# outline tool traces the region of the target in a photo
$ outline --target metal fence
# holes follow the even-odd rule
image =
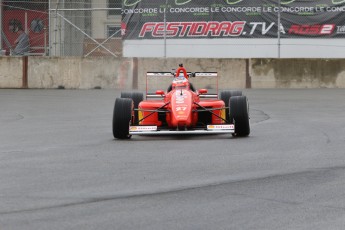
[[[21,54],[42,55],[46,55],[49,51],[49,24],[48,1],[34,1],[30,2],[26,1],[9,1],[3,0],[1,3],[1,9],[0,13],[1,19],[1,42],[2,54],[12,55]],[[16,50],[17,43],[19,42],[18,37],[20,37],[21,46],[20,50]],[[25,37],[27,35],[30,37]]]
[[[0,42],[2,55],[17,55],[16,46],[22,29],[28,37],[29,43],[21,47],[25,55],[72,56],[107,56],[118,57],[123,55],[123,38],[129,45],[133,44],[135,54],[137,47],[144,47],[140,52],[149,52],[160,49],[161,55],[156,55],[166,57],[170,50],[176,51],[180,47],[198,44],[202,47],[208,47],[211,43],[215,49],[227,51],[224,47],[235,49],[246,47],[251,47],[263,53],[271,47],[279,58],[280,52],[295,47],[303,47],[312,45],[316,47],[329,47],[333,49],[344,49],[342,42],[345,37],[345,0],[283,0],[279,1],[269,0],[263,0],[259,3],[247,0],[214,0],[212,5],[209,1],[177,0],[154,1],[144,0],[18,0],[0,0],[1,4],[1,33]],[[331,40],[321,40],[325,38],[336,38]],[[121,29],[127,31],[123,36]]]
[[[86,0],[74,0],[73,2],[61,1],[55,2],[55,4],[51,4],[50,11],[51,28],[54,28],[52,33],[51,43],[50,47],[52,48],[51,55],[68,56],[82,56],[86,57],[91,56],[110,56],[117,57],[122,56],[122,41],[120,33],[121,15],[121,8],[115,8],[110,4],[106,2]]]
[[[120,4],[115,4],[108,0],[101,1],[87,0],[2,0],[0,14],[1,22],[1,55],[37,55],[60,56],[111,56],[115,57],[122,56],[122,41],[120,33],[121,17],[121,7],[114,7]],[[16,48],[21,27],[25,33],[28,37],[29,43],[25,45],[25,52],[18,54]]]

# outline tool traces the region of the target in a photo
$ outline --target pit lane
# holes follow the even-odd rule
[[[345,158],[344,154],[345,132],[345,91],[341,89],[272,89],[268,90],[244,90],[250,102],[251,134],[248,138],[233,138],[229,135],[193,136],[135,136],[130,140],[114,140],[111,131],[111,122],[114,101],[121,91],[105,90],[0,90],[0,229],[198,229],[342,229],[345,225]]]

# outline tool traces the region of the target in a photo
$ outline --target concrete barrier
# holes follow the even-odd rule
[[[22,60],[24,60],[20,57],[4,57],[0,56],[0,88],[22,88],[23,84],[23,64]]]
[[[182,58],[184,59],[174,58],[165,59],[159,58],[120,58],[98,57],[83,58],[81,57],[28,57],[28,88],[54,88],[63,87],[67,89],[117,88],[120,89],[129,89],[133,88],[141,90],[145,90],[145,80],[146,72],[151,71],[170,71],[174,68],[177,68],[179,63],[183,63],[188,71],[214,71],[218,72],[220,89],[266,88],[345,88],[345,60],[341,59],[235,59]],[[23,84],[23,58],[19,57],[0,57],[0,88],[22,88]]]
[[[341,59],[250,59],[250,68],[251,84],[253,88],[345,88],[345,60]]]
[[[132,81],[132,59],[118,58],[108,58],[103,57],[91,58],[67,57],[30,57],[29,60],[28,82],[29,88],[54,88],[63,87],[69,89],[89,89],[97,87],[104,88],[128,88],[132,86],[131,79]]]

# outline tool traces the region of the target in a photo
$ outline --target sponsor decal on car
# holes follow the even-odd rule
[[[133,132],[148,131],[157,131],[157,126],[130,126],[130,127],[129,131]]]
[[[236,127],[232,124],[226,124],[222,125],[207,125],[207,130],[232,130]]]
[[[215,72],[196,72],[195,75],[195,77],[217,77],[217,73]]]

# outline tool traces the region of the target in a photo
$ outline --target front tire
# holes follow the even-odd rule
[[[224,101],[225,105],[225,107],[227,107],[226,111],[225,112],[226,116],[226,120],[229,121],[230,121],[230,119],[229,112],[230,114],[229,108],[230,98],[234,96],[242,96],[242,91],[236,90],[231,90],[229,91],[224,91],[220,92],[220,99]]]
[[[134,104],[134,118],[134,123],[137,123],[139,119],[139,111],[137,111],[139,103],[142,101],[143,101],[144,96],[143,93],[137,92],[121,92],[121,98],[129,98],[133,100]]]
[[[235,96],[230,98],[230,111],[229,115],[230,119],[230,123],[233,123],[235,126],[235,131],[234,136],[238,136],[242,137],[247,136],[250,134],[249,113],[249,105],[246,96]]]
[[[129,128],[132,118],[133,107],[133,103],[132,99],[124,98],[117,98],[115,102],[113,114],[113,118],[112,129],[114,138],[121,139],[128,139],[132,136],[130,135],[129,134]]]

